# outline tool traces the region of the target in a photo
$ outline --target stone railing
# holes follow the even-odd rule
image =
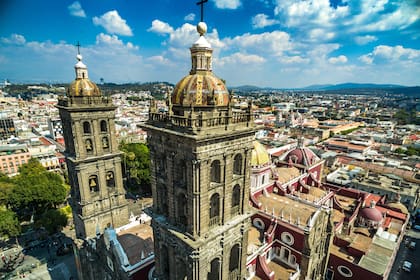
[[[239,206],[233,206],[231,209],[231,215],[232,217],[238,215],[239,213]]]
[[[218,216],[214,216],[216,217],[210,218],[209,225],[210,228],[214,227],[218,225],[219,225],[220,217]]]
[[[193,117],[189,117],[169,115],[165,113],[149,113],[149,122],[161,122],[173,125],[179,127],[201,128],[214,127],[225,125],[243,123],[251,122],[252,120],[251,114],[244,112],[235,112],[230,115],[217,117],[205,118],[199,115]]]
[[[238,280],[239,272],[239,271],[240,270],[236,269],[230,272],[229,273],[229,278],[227,279],[232,280]]]

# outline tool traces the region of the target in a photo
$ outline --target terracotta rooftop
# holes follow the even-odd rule
[[[249,231],[248,234],[248,242],[247,255],[252,255],[262,244],[261,239],[262,241],[261,235],[261,231],[256,228],[252,226]]]
[[[300,170],[295,167],[287,168],[289,167],[280,167],[276,169],[278,175],[278,179],[276,180],[282,184],[287,182],[294,178],[298,177],[300,174]]]
[[[144,259],[154,252],[153,236],[153,232],[152,227],[148,224],[139,224],[137,225],[119,232],[117,237],[127,256],[130,264],[133,265],[141,261],[143,256]]]

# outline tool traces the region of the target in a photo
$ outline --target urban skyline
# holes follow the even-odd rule
[[[419,8],[415,1],[341,1],[323,0],[301,1],[269,1],[211,0],[205,4],[204,21],[209,25],[207,37],[214,49],[214,72],[231,86],[250,85],[293,88],[316,84],[352,82],[418,85],[420,70],[419,27]],[[195,25],[199,20],[200,9],[194,1],[173,1],[161,0],[150,2],[129,3],[110,1],[63,1],[20,1],[6,1],[1,4],[0,37],[0,80],[8,79],[12,82],[69,82],[72,76],[71,69],[60,66],[72,64],[77,51],[75,45],[79,40],[82,45],[81,51],[87,64],[92,68],[90,72],[93,81],[99,81],[101,77],[107,82],[143,82],[159,80],[175,83],[189,70],[188,48],[196,39]]]

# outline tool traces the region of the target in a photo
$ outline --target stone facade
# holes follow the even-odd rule
[[[118,227],[128,222],[128,210],[123,186],[121,166],[121,153],[118,149],[115,126],[115,108],[110,97],[102,96],[97,86],[88,79],[87,68],[82,62],[82,57],[79,53],[77,57],[78,62],[75,66],[76,78],[71,84],[65,97],[59,99],[57,106],[63,126],[63,132],[66,145],[65,153],[71,191],[71,204],[77,238],[85,239],[94,237],[101,232],[108,226]]]

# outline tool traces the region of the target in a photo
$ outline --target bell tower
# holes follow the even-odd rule
[[[117,227],[128,222],[128,210],[123,186],[121,166],[121,153],[118,149],[118,145],[115,134],[115,112],[116,106],[113,105],[111,98],[103,96],[96,84],[88,80],[88,73],[86,65],[82,61],[80,53],[76,56],[78,61],[75,66],[76,78],[69,86],[66,96],[59,99],[57,106],[63,125],[63,131],[66,147],[65,153],[71,191],[71,204],[77,237],[85,239],[93,237],[102,232],[104,228],[110,225]]]
[[[190,48],[192,65],[190,73],[182,79],[175,87],[172,95],[168,97],[168,113],[162,113],[151,106],[148,122],[143,126],[148,131],[148,144],[150,149],[153,199],[154,203],[151,213],[154,233],[155,257],[156,264],[155,273],[156,279],[178,279],[201,280],[243,279],[246,274],[246,255],[251,212],[249,204],[250,177],[249,168],[255,131],[251,110],[251,104],[245,109],[233,111],[231,97],[224,82],[212,73],[212,49],[205,37],[207,27],[204,22],[200,22],[197,27],[199,38]]]

